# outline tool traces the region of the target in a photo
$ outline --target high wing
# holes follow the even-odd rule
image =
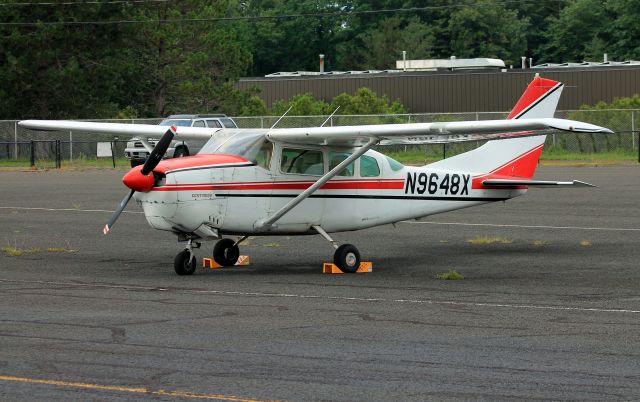
[[[25,120],[17,123],[22,127],[34,130],[47,131],[73,131],[120,135],[130,135],[146,137],[160,137],[167,131],[168,127],[166,126],[143,124],[107,123],[75,121],[61,120]],[[187,127],[179,126],[174,137],[186,139],[209,139],[220,128]]]
[[[351,147],[364,145],[374,138],[380,145],[403,144],[432,144],[510,138],[539,135],[545,130],[559,130],[573,132],[598,133],[612,133],[611,130],[591,124],[577,121],[553,118],[534,118],[530,119],[472,121],[423,123],[325,127],[272,129],[266,134],[270,140],[309,145],[323,145]]]

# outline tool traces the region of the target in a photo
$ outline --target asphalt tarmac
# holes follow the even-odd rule
[[[252,266],[217,270],[199,269],[194,276],[180,277],[173,272],[173,258],[182,247],[172,235],[149,228],[138,206],[132,202],[107,237],[100,229],[127,190],[120,184],[121,171],[43,172],[0,172],[0,246],[24,250],[20,257],[0,253],[0,401],[99,400],[335,400],[339,401],[438,400],[640,400],[640,166],[587,168],[540,168],[537,179],[577,179],[596,184],[599,188],[533,189],[520,199],[434,216],[419,221],[335,235],[336,240],[357,244],[364,259],[374,262],[372,274],[323,275],[321,264],[332,259],[332,247],[319,236],[254,238],[240,250],[251,257]],[[451,269],[464,275],[464,280],[444,281],[435,276]],[[477,244],[479,235],[500,238],[496,244]],[[208,256],[214,244],[206,242],[197,256]]]

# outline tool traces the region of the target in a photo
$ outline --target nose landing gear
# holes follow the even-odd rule
[[[195,255],[193,252],[193,248],[199,248],[201,244],[192,240],[193,239],[188,239],[187,242],[186,249],[181,252],[177,254],[174,260],[174,268],[175,272],[179,275],[191,275],[195,272],[196,266],[196,262]]]

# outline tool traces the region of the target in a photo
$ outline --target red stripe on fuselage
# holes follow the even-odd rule
[[[249,182],[186,184],[173,184],[155,188],[151,191],[166,191],[223,190],[305,190],[315,183],[314,181],[287,181],[285,182]],[[328,190],[400,190],[404,189],[404,179],[384,179],[380,180],[360,180],[338,181],[331,181],[322,186],[321,189]]]

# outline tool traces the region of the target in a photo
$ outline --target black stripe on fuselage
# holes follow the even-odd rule
[[[448,197],[426,196],[402,196],[368,195],[349,195],[343,194],[321,195],[310,195],[309,198],[342,199],[389,199],[394,200],[447,201],[466,201],[479,202],[477,201],[489,202],[504,201],[510,199],[509,197]],[[247,194],[234,193],[230,194],[216,194],[217,199],[226,197],[231,198],[249,198],[253,197],[258,198],[294,198],[299,194]]]

